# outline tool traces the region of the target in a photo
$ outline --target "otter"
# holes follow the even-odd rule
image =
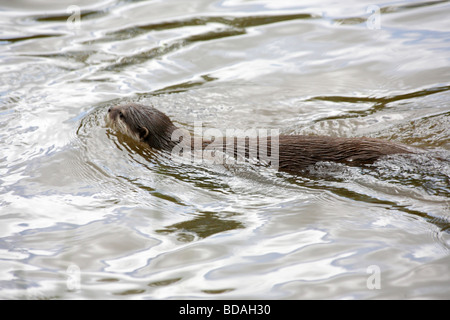
[[[362,166],[371,164],[382,157],[395,154],[414,153],[411,149],[405,145],[378,139],[361,137],[355,138],[347,138],[326,136],[280,135],[276,137],[267,137],[266,142],[270,149],[272,144],[277,144],[277,167],[279,171],[291,173],[300,173],[309,166],[319,162],[333,162],[342,163],[352,166]],[[153,107],[134,103],[110,107],[106,117],[106,122],[109,127],[145,144],[154,149],[171,152],[180,142],[172,139],[174,132],[179,129],[170,119],[167,115]],[[215,148],[224,151],[229,151],[225,147],[227,143],[225,138],[214,141]],[[205,149],[212,145],[212,141],[201,139],[200,148]],[[249,146],[249,139],[246,137],[245,150],[247,157],[250,153]],[[235,157],[238,151],[235,143],[233,152]],[[256,152],[256,158],[261,157],[259,148]],[[257,149],[261,140],[257,139]],[[196,145],[193,139],[192,148]]]

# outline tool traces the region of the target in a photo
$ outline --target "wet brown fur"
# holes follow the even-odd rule
[[[368,138],[345,138],[322,136],[280,135],[278,139],[279,149],[279,171],[294,173],[299,172],[309,166],[319,162],[334,162],[343,163],[354,166],[361,166],[372,163],[381,157],[394,154],[413,152],[407,146],[383,140]],[[113,107],[108,110],[107,123],[110,127],[147,144],[152,148],[170,151],[179,143],[171,140],[172,134],[177,128],[165,114],[150,106],[135,104],[127,104]],[[215,142],[219,149],[225,151],[225,139],[220,143]],[[209,146],[211,141],[202,141],[201,145],[203,149]],[[271,140],[269,136],[267,150],[271,150]],[[247,138],[245,151],[249,154]],[[234,153],[235,157],[237,153],[236,147]]]

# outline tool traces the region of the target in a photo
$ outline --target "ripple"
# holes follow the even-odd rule
[[[1,298],[62,299],[193,299],[343,299],[446,298],[449,294],[449,140],[447,10],[446,1],[424,1],[380,5],[381,23],[379,31],[368,28],[368,4],[350,0],[344,4],[261,0],[191,1],[188,8],[183,1],[80,1],[80,29],[67,26],[69,1],[39,7],[27,0],[1,5],[0,120],[0,222],[0,294]],[[370,136],[402,142],[425,151],[416,155],[388,157],[370,167],[356,168],[328,163],[317,164],[300,177],[262,169],[251,164],[224,166],[194,163],[181,166],[162,152],[155,151],[105,127],[104,116],[109,106],[127,102],[151,103],[171,117],[177,125],[193,130],[199,120],[205,129],[255,128],[280,129],[283,133],[346,136]],[[374,265],[380,269],[382,289],[371,291],[366,282]],[[79,271],[79,288],[70,287],[74,269]]]

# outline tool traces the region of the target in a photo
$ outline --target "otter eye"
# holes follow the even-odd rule
[[[119,112],[119,115],[120,119],[124,119],[125,117],[123,113],[121,112]]]

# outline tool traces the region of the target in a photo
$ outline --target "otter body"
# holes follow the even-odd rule
[[[295,172],[305,168],[318,162],[331,162],[344,163],[351,166],[361,166],[373,163],[381,157],[394,154],[410,153],[407,147],[387,141],[377,139],[365,138],[344,138],[321,136],[284,135],[279,137],[279,171]]]
[[[276,143],[278,160],[278,170],[291,173],[299,172],[318,162],[334,162],[343,163],[354,166],[361,166],[372,163],[381,157],[388,155],[413,152],[404,145],[382,140],[369,138],[343,138],[323,136],[281,135],[277,137],[268,137],[265,144],[273,153],[272,145]],[[146,143],[149,147],[160,150],[172,151],[180,141],[172,141],[173,134],[178,129],[165,114],[152,107],[132,103],[113,107],[109,109],[106,119],[107,125],[114,129],[139,141]],[[227,141],[225,137],[220,141],[214,140],[214,150],[229,151],[226,147]],[[252,150],[248,137],[244,144],[245,155],[250,154]],[[211,141],[202,140],[200,146],[204,149],[211,145]],[[260,159],[260,144],[258,139],[255,155]],[[234,155],[237,155],[237,144],[234,144]],[[196,145],[193,138],[192,143],[192,149]]]

